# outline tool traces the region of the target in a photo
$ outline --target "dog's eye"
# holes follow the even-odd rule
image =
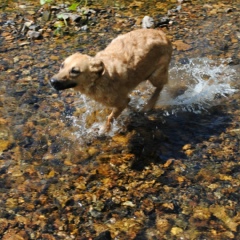
[[[80,73],[80,69],[76,67],[73,67],[70,72],[70,74],[75,75],[81,74]]]
[[[60,69],[64,68],[64,63],[62,63],[60,67]]]

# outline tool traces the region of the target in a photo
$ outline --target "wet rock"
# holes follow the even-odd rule
[[[2,240],[6,240],[13,239],[22,240],[29,239],[28,234],[23,230],[18,231],[16,230],[11,229],[7,231],[6,232],[3,236]]]
[[[18,7],[22,9],[26,9],[27,7],[27,5],[20,4]]]
[[[128,6],[132,8],[139,7],[141,8],[144,4],[144,2],[142,1],[135,1],[133,2]]]
[[[183,232],[183,229],[178,227],[173,227],[171,230],[171,234],[174,236],[176,236]]]
[[[25,34],[29,29],[30,27],[33,23],[33,21],[29,21],[24,23],[22,28],[21,31],[21,32]]]
[[[10,63],[8,61],[1,59],[0,60],[0,69],[1,71],[5,71],[9,69]]]
[[[238,30],[236,33],[237,38],[240,40],[240,32]]]
[[[183,40],[177,40],[175,41],[171,44],[175,45],[178,51],[186,51],[192,48],[191,45],[184,43]]]
[[[156,226],[160,233],[163,234],[164,234],[170,229],[171,225],[167,219],[161,218],[157,218],[156,221]]]
[[[88,25],[85,25],[80,28],[82,31],[87,31],[88,29]]]
[[[8,224],[8,223],[5,219],[1,218],[0,221],[0,234],[5,234],[3,233],[7,230]]]
[[[71,13],[59,13],[57,16],[58,19],[62,19],[66,20],[69,19],[74,22],[76,22],[80,21],[81,17],[80,15]]]
[[[212,9],[214,7],[212,5],[208,4],[204,4],[203,7],[205,9]]]
[[[3,26],[15,25],[15,22],[12,20],[7,20],[4,24]]]
[[[101,212],[98,211],[93,209],[90,209],[89,211],[90,215],[94,218],[100,218],[102,216]]]
[[[38,31],[40,28],[40,26],[35,24],[31,24],[28,28],[31,30],[36,31]]]
[[[177,15],[178,11],[179,13],[182,7],[181,6],[181,5],[176,6],[178,7],[168,10],[168,16],[173,16]]]
[[[158,22],[157,21],[155,26],[158,27],[163,27],[168,25],[170,21],[170,18],[166,16],[167,17],[162,17]]]
[[[56,21],[53,26],[56,28],[61,28],[65,26],[64,22],[62,21]]]
[[[45,10],[42,14],[42,20],[46,22],[50,20],[51,16],[51,11],[46,10],[46,12]]]
[[[201,220],[208,220],[210,218],[211,214],[208,208],[202,207],[196,207],[198,208],[194,208],[193,211],[193,218]]]
[[[228,63],[230,65],[239,65],[240,63],[240,56],[239,58],[235,56],[232,56]]]
[[[79,12],[83,15],[90,15],[88,16],[92,15],[95,15],[96,13],[97,12],[93,9],[92,9],[85,7],[81,7],[83,8],[76,10]],[[104,11],[105,10],[101,11],[104,12]]]
[[[24,23],[24,27],[30,28],[30,27],[33,23],[31,20],[30,22],[26,22]]]
[[[142,19],[142,28],[153,28],[154,26],[154,19],[152,17],[146,16]]]
[[[4,140],[0,139],[0,156],[4,150],[8,149],[9,145],[10,147],[11,142],[7,140]]]
[[[235,220],[234,218],[230,218],[227,214],[225,208],[225,207],[217,205],[215,206],[211,206],[210,209],[209,209],[212,214],[219,219],[224,222],[227,227],[232,231],[237,231],[237,226],[239,225]]]
[[[42,36],[40,32],[31,30],[30,29],[27,33],[27,37],[31,39],[38,39]]]
[[[94,206],[92,206],[94,210],[101,212],[104,208],[104,203],[101,201],[97,201],[92,205]]]
[[[192,148],[191,144],[187,144],[182,147],[183,150],[188,150]]]
[[[30,42],[26,41],[22,42],[21,43],[20,41],[19,46],[25,46],[30,44]]]
[[[130,201],[125,201],[127,202],[123,202],[122,205],[124,206],[133,207],[137,206]]]

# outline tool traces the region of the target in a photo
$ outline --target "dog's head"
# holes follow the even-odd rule
[[[99,77],[103,74],[104,70],[104,65],[102,61],[89,56],[78,53],[76,53],[65,59],[65,60],[61,65],[59,72],[51,78],[50,82],[51,86],[58,90],[63,90],[69,88],[78,88],[81,90],[91,87]]]

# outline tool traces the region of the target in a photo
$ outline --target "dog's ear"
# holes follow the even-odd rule
[[[91,72],[93,72],[99,75],[99,76],[103,75],[104,71],[104,66],[103,62],[99,59],[93,59],[95,58],[91,59],[89,68]]]

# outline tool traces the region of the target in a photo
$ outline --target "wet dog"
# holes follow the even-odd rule
[[[168,70],[172,52],[172,45],[165,35],[161,30],[145,29],[139,29],[117,37],[102,51],[98,52],[94,58],[87,55],[76,53],[68,57],[61,65],[59,72],[50,79],[50,84],[57,90],[62,90],[70,88],[77,90],[91,98],[113,109],[106,122],[105,129],[109,130],[111,126],[111,122],[119,116],[123,110],[127,107],[130,100],[128,95],[141,81],[149,80],[156,89],[143,110],[146,111],[151,110],[155,105],[163,86],[168,82]]]

